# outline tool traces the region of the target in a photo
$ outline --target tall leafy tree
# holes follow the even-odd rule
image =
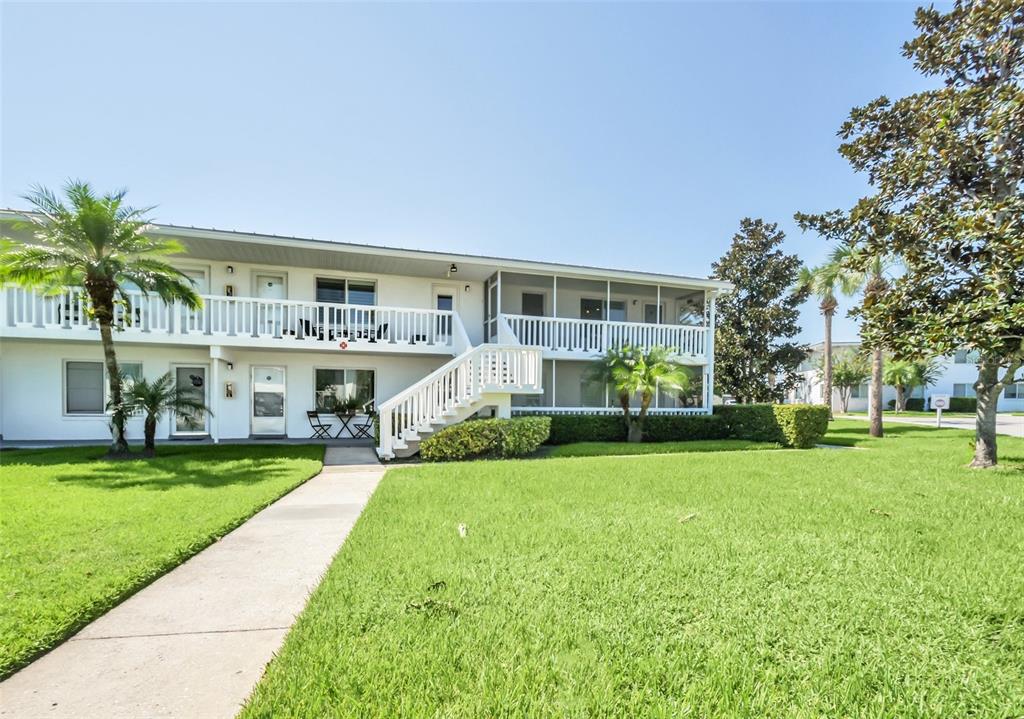
[[[123,409],[123,394],[113,337],[116,304],[131,305],[125,288],[134,287],[146,294],[154,293],[166,301],[179,300],[190,308],[200,307],[201,302],[189,278],[164,260],[165,256],[184,251],[179,243],[146,236],[151,223],[145,216],[154,208],[134,208],[124,204],[125,190],[98,195],[87,182],[69,181],[64,188],[65,201],[45,187],[35,187],[25,198],[35,211],[26,214],[26,224],[34,230],[35,242],[22,243],[7,241],[0,247],[0,280],[56,294],[68,287],[84,286],[87,299],[86,310],[98,325],[105,361],[111,410],[112,456],[125,456],[129,452],[124,427],[127,414]]]
[[[892,101],[884,96],[854,110],[840,131],[842,153],[856,170],[866,172],[876,194],[862,199],[850,214],[856,228],[885,224],[886,232],[860,231],[850,238],[862,269],[875,257],[898,256],[905,270],[879,298],[861,308],[864,340],[891,349],[897,357],[950,354],[962,347],[979,351],[974,467],[989,467],[997,464],[996,403],[1002,388],[1015,380],[1024,360],[1024,7],[1019,0],[957,1],[948,13],[930,7],[917,9],[915,24],[920,34],[905,44],[903,53],[923,75],[942,81],[937,87]]]
[[[785,254],[780,248],[785,236],[775,223],[767,223],[760,219],[745,218],[741,222],[740,231],[734,235],[729,251],[713,266],[713,276],[732,282],[736,288],[718,300],[715,345],[715,382],[723,393],[731,394],[743,402],[761,402],[782,401],[787,391],[798,382],[797,367],[807,354],[808,347],[792,340],[799,332],[799,306],[808,296],[810,288],[796,284],[802,263],[795,255]]]
[[[833,358],[833,381],[840,398],[841,411],[844,413],[848,411],[849,403],[853,389],[862,385],[871,377],[871,366],[866,357],[861,352],[847,350]]]
[[[590,379],[612,387],[619,401],[627,428],[628,442],[642,442],[644,424],[655,393],[660,390],[668,392],[685,392],[690,386],[690,375],[685,366],[673,360],[669,350],[664,347],[653,347],[645,352],[639,348],[627,345],[619,349],[611,348],[591,366]],[[638,411],[634,414],[630,406],[632,397],[639,397]]]

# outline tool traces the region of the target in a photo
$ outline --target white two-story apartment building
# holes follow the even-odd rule
[[[730,286],[722,281],[660,274],[392,248],[157,224],[151,234],[178,240],[187,250],[171,262],[191,277],[204,303],[196,310],[129,291],[130,307],[120,308],[115,343],[124,374],[154,379],[170,371],[179,387],[203,400],[211,412],[170,416],[158,429],[158,439],[306,438],[317,434],[315,425],[327,425],[330,436],[358,434],[338,409],[380,413],[379,453],[386,458],[411,453],[424,435],[475,414],[619,411],[614,397],[587,376],[587,365],[609,347],[665,345],[701,379],[698,397],[659,392],[652,412],[710,413],[713,382],[715,296]],[[104,369],[98,329],[86,312],[81,287],[50,296],[9,285],[0,294],[0,433],[5,440],[99,440],[109,437]],[[129,423],[129,437],[141,437],[141,418]],[[5,221],[6,236],[26,238]],[[0,212],[0,220],[13,220],[18,213]]]

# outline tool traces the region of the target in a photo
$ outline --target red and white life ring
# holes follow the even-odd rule
[[[348,348],[348,342],[346,341],[341,341],[339,345],[340,349],[345,350]]]

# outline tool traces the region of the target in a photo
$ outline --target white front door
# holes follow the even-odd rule
[[[209,293],[209,284],[206,272],[204,270],[190,269],[184,269],[183,272],[192,282],[194,291],[200,295]]]
[[[286,284],[284,276],[280,274],[264,273],[255,274],[256,296],[261,299],[276,300],[281,300],[286,299]]]
[[[201,403],[206,404],[207,393],[206,380],[206,366],[177,366],[174,370],[177,389],[180,393]],[[176,436],[191,436],[207,434],[207,414],[202,411],[186,411],[175,413],[173,419],[172,434]]]
[[[285,400],[285,368],[279,367],[253,366],[252,371],[252,401],[251,434],[256,435],[286,435]]]
[[[283,300],[287,298],[286,278],[283,274],[265,273],[254,274],[255,294],[257,298],[270,301]],[[257,308],[257,327],[260,334],[276,337],[281,336],[283,311],[280,305],[260,303]]]

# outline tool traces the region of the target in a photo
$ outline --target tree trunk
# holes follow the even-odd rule
[[[823,389],[824,395],[824,402],[828,408],[829,421],[833,419],[832,392],[833,363],[832,356],[832,327],[833,311],[826,311],[824,314],[825,325],[824,342],[824,385]]]
[[[129,448],[126,440],[124,424],[125,416],[119,409],[123,403],[122,389],[119,369],[113,344],[111,323],[109,314],[99,320],[101,338],[108,381],[110,404],[114,409],[111,416],[111,424],[112,440],[108,455],[114,457],[123,457],[129,455]]]
[[[895,405],[897,413],[904,411],[906,407],[905,388],[903,385],[896,385],[897,396]]]
[[[155,457],[155,434],[157,421],[155,415],[147,415],[144,425],[144,455],[148,457]]]
[[[644,391],[641,396],[641,405],[637,417],[629,419],[629,424],[627,441],[633,443],[638,443],[643,441],[643,430],[644,424],[652,398],[651,393]]]
[[[869,434],[873,437],[883,437],[882,411],[883,369],[883,354],[881,348],[873,349],[872,356],[871,385],[869,408],[870,429]]]
[[[631,443],[637,443],[642,442],[643,434],[643,430],[642,423],[635,419],[631,419],[629,423],[628,430],[627,441]]]
[[[997,447],[996,420],[998,396],[1002,388],[999,382],[999,364],[982,358],[978,365],[979,372],[978,379],[974,386],[977,400],[976,418],[975,450],[973,459],[969,466],[973,468],[987,468],[997,465]]]

